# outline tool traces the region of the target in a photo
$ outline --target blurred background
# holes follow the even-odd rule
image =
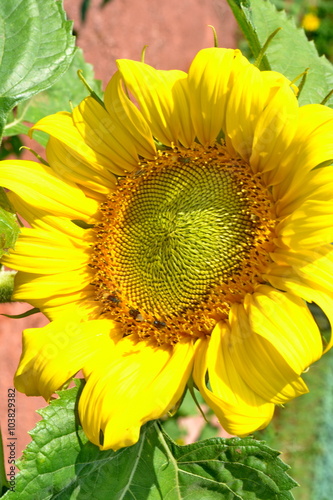
[[[250,57],[246,43],[236,23],[226,0],[140,0],[63,0],[68,19],[73,20],[77,44],[83,51],[86,62],[94,66],[95,78],[101,80],[103,89],[116,69],[115,60],[119,58],[140,59],[143,46],[148,45],[144,61],[159,69],[178,69],[187,70],[191,61],[199,49],[213,46],[213,37],[210,25],[215,26],[220,47],[241,48]],[[292,402],[277,411],[274,421],[267,430],[257,433],[256,438],[265,440],[269,446],[283,451],[282,459],[292,467],[291,474],[302,486],[293,492],[296,500],[328,500],[332,498],[331,488],[333,484],[333,456],[332,447],[333,425],[333,354],[329,354],[316,364],[305,377],[310,389],[310,394]],[[333,61],[333,0],[296,0],[290,1],[272,0],[278,9],[284,9],[294,17],[298,26],[303,26],[309,39],[314,41],[320,54],[324,54]],[[2,361],[0,383],[0,399],[6,401],[8,389],[13,387],[13,378],[21,352],[21,333],[23,329],[42,326],[48,321],[40,314],[23,319],[10,319],[0,315],[0,356]],[[216,435],[226,436],[211,413],[204,407],[209,423],[205,424],[190,396],[186,398],[180,412],[174,417],[165,421],[164,425],[168,433],[181,444]],[[28,433],[34,426],[39,417],[35,410],[45,405],[43,398],[29,398],[17,393],[17,449],[20,454],[30,440]],[[4,140],[0,155],[1,159],[15,155],[22,155],[19,149],[24,142],[42,154],[42,149],[21,136],[13,136]],[[19,314],[31,308],[26,303],[0,304],[0,314]],[[323,331],[328,329],[327,320],[318,310],[312,309]],[[1,426],[5,434],[7,418],[6,412],[0,412]]]

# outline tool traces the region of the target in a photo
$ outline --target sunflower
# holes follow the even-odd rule
[[[137,443],[142,425],[177,408],[190,379],[229,433],[242,436],[268,425],[276,407],[308,391],[300,375],[331,346],[331,341],[324,340],[306,304],[314,301],[333,323],[333,249],[333,184],[330,163],[333,157],[333,110],[316,103],[299,107],[296,88],[280,73],[256,69],[238,50],[212,48],[199,51],[187,72],[158,70],[140,61],[118,60],[118,70],[107,86],[103,103],[91,94],[69,113],[64,111],[44,118],[31,128],[50,134],[46,149],[47,165],[31,161],[2,161],[1,172],[2,184],[9,189],[11,202],[32,227],[23,228],[14,248],[3,260],[6,265],[18,270],[14,295],[16,301],[29,301],[51,320],[44,328],[26,330],[23,334],[23,352],[15,378],[15,387],[28,395],[41,395],[47,400],[76,373],[82,369],[86,382],[79,403],[80,420],[88,438],[102,449],[117,449]]]

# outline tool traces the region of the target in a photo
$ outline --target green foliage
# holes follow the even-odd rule
[[[9,137],[5,137],[2,142],[0,150],[0,160],[3,160],[10,156],[14,157],[14,156],[19,158],[20,157],[22,153],[21,148],[23,146],[23,142],[19,136],[15,135],[16,136]]]
[[[62,500],[72,499],[121,500],[179,500],[187,498],[194,500],[285,500],[293,498],[289,490],[297,484],[285,473],[288,468],[278,457],[279,453],[271,449],[263,443],[249,438],[242,439],[234,438],[229,440],[218,438],[203,441],[187,446],[178,446],[165,433],[157,422],[152,422],[144,426],[140,440],[136,445],[117,451],[101,451],[87,440],[78,422],[74,409],[84,382],[76,381],[76,387],[59,393],[59,399],[54,399],[49,406],[40,411],[43,419],[31,433],[32,441],[25,451],[23,458],[18,465],[21,470],[16,479],[16,490],[5,494],[4,499],[39,500],[53,499]]]
[[[66,72],[56,83],[46,90],[17,105],[15,112],[10,112],[8,118],[4,131],[6,138],[4,144],[9,150],[2,148],[3,156],[12,153],[11,146],[22,144],[17,134],[27,134],[30,127],[28,124],[33,124],[45,116],[60,111],[71,111],[71,105],[76,106],[89,92],[77,75],[79,69],[82,71],[87,82],[96,93],[101,94],[101,82],[94,79],[94,74],[92,66],[84,61],[82,51],[78,49]],[[16,221],[16,217],[10,212],[9,206],[4,206],[4,210],[0,208],[0,256],[10,248],[14,246],[19,229]],[[41,132],[35,132],[34,139],[45,146],[48,139],[47,135]],[[7,202],[3,189],[0,193],[2,200],[0,198],[0,205]],[[1,184],[1,171],[0,173],[0,186]]]
[[[293,15],[299,25],[302,25],[302,22],[305,16],[310,13],[317,17],[319,22],[319,25],[317,29],[306,31],[308,39],[313,40],[320,55],[326,55],[332,62],[333,56],[333,4],[331,0],[316,0],[315,2],[312,0],[293,0],[292,2],[284,0],[270,0],[275,4],[277,8],[285,10],[288,14]]]
[[[250,2],[246,0],[227,0],[232,8],[237,20],[241,18],[242,22],[240,25],[245,36],[256,59],[261,51],[253,40],[257,37],[261,48],[269,37],[277,28],[282,28],[271,41],[266,52],[267,61],[272,70],[279,71],[292,80],[309,68],[307,77],[299,99],[300,105],[311,103],[320,103],[333,88],[333,68],[327,59],[319,56],[313,42],[309,43],[303,30],[297,27],[293,19],[288,17],[284,12],[277,12],[276,7],[266,0],[254,0]],[[332,97],[327,104],[333,106]],[[261,68],[266,69],[266,64]]]
[[[291,467],[293,477],[301,486],[294,491],[295,500],[330,500],[333,481],[332,422],[333,402],[333,352],[332,350],[309,369],[308,373],[304,374],[304,378],[310,390],[308,394],[290,401],[285,407],[277,409],[274,419],[266,429],[255,434],[256,439],[264,439],[273,447],[283,450],[282,459],[288,463]]]
[[[3,130],[9,113],[14,117],[11,111],[15,106],[51,86],[68,68],[74,54],[74,38],[71,33],[72,23],[66,20],[66,16],[61,3],[53,0],[12,0],[8,2],[0,2],[0,28],[2,35],[0,39],[0,143],[3,134]],[[3,189],[0,194],[1,199],[0,222],[0,257],[6,250],[14,245],[18,232],[18,227],[15,216],[3,205],[7,203]],[[1,153],[1,158],[5,158],[9,154],[18,150],[20,146],[20,139],[14,138],[5,142],[5,147]],[[23,132],[18,127],[18,131],[11,135]],[[15,116],[15,122],[19,122]]]
[[[14,279],[16,272],[10,271],[5,271],[2,269],[0,269],[0,303],[3,303],[10,302],[13,293],[14,287]]]
[[[91,0],[82,0],[80,8],[81,20],[83,22],[85,22],[87,17],[87,15],[91,2]],[[104,7],[105,5],[111,1],[112,0],[101,0],[100,7]]]
[[[333,62],[333,6],[331,0],[322,0],[318,2],[318,9],[316,13],[320,21],[320,24],[318,30],[312,33],[309,33],[308,36],[313,39],[320,54],[325,54]]]
[[[14,136],[18,134],[27,134],[30,127],[28,124],[33,124],[45,116],[61,111],[71,111],[71,106],[75,106],[81,102],[89,93],[87,89],[78,76],[78,70],[82,71],[85,79],[89,85],[97,94],[102,95],[101,82],[94,79],[94,74],[92,66],[85,62],[81,49],[77,49],[76,53],[66,73],[50,88],[34,96],[27,101],[17,106],[15,113],[10,114],[5,130],[5,136]],[[47,142],[47,135],[41,133],[35,132],[33,138],[45,146]]]
[[[19,233],[19,226],[15,215],[4,190],[4,189],[0,187],[0,257],[11,248],[14,246],[17,237]],[[0,296],[3,298],[8,296],[8,289],[7,282],[5,286],[6,290],[4,292],[0,291]],[[0,302],[7,301],[0,299]],[[0,287],[3,286],[3,283]]]
[[[8,2],[0,2],[0,30],[3,35],[0,40],[0,137],[7,118],[7,114],[20,102],[51,86],[68,68],[74,53],[74,38],[71,33],[72,23],[66,20],[66,16],[61,4],[52,0],[12,0]]]
[[[198,420],[202,425],[197,425],[197,434],[195,437],[200,440],[209,438],[216,437],[221,428],[215,422],[214,413],[205,403],[199,391],[194,389],[197,402],[201,408],[200,412],[194,400],[189,391],[187,391],[181,405],[175,415],[162,420],[161,423],[164,431],[174,440],[179,444],[183,444],[190,430],[190,426],[193,425],[193,419]],[[201,412],[205,415],[203,416]]]
[[[312,470],[314,479],[311,485],[312,497],[318,500],[329,500],[332,495],[333,473],[333,453],[332,446],[333,424],[332,418],[333,410],[333,354],[332,352],[323,359],[324,362],[321,369],[322,375],[318,381],[320,384],[320,398],[317,412],[319,417],[316,420],[317,426],[315,430],[316,454]]]
[[[16,216],[12,213],[6,210],[0,206],[0,257],[7,251],[14,246],[17,237],[19,233],[19,225],[18,227]]]
[[[87,12],[88,12],[90,6],[91,0],[82,0],[81,6],[80,7],[81,21],[84,22],[85,22],[87,16]]]
[[[261,51],[263,45],[264,44],[260,42],[256,28],[251,20],[250,14],[251,12],[251,4],[249,0],[227,0],[230,7],[238,24],[247,40],[253,55],[257,58]],[[271,68],[266,56],[264,56],[261,62],[261,66],[260,66],[262,70],[270,70]]]
[[[15,215],[4,190],[0,186],[0,258],[11,248],[13,248],[19,233],[19,226]],[[13,282],[11,278],[5,278],[6,273],[2,271],[0,265],[0,272],[2,277],[2,281],[0,284],[0,302],[6,302],[11,296],[13,288]],[[9,284],[11,288],[8,288]]]

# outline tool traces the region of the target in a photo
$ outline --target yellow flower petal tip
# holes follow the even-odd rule
[[[273,417],[274,407],[308,391],[301,374],[331,346],[331,341],[323,339],[306,303],[315,302],[333,324],[333,252],[330,243],[333,239],[332,166],[322,167],[332,160],[333,110],[314,104],[300,107],[290,82],[278,72],[260,72],[237,50],[213,48],[198,52],[188,72],[157,70],[142,62],[118,61],[118,70],[107,87],[104,107],[90,96],[70,113],[60,113],[44,118],[33,127],[50,135],[47,151],[49,167],[33,162],[2,161],[2,185],[10,190],[10,199],[31,227],[22,230],[14,250],[3,258],[4,264],[17,270],[15,297],[41,309],[51,321],[45,328],[24,332],[23,352],[15,379],[17,389],[29,395],[40,394],[47,399],[80,369],[87,380],[78,405],[81,422],[89,439],[102,449],[116,449],[136,443],[143,423],[164,416],[179,404],[190,377],[228,432],[241,436],[266,426]]]

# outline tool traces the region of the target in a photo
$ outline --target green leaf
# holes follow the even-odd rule
[[[72,22],[66,20],[66,16],[61,2],[50,0],[11,0],[0,3],[0,30],[2,34],[0,38],[0,136],[1,136],[9,111],[20,102],[49,87],[67,70],[73,56],[75,48],[75,38],[71,35]]]
[[[248,42],[253,55],[257,58],[260,53],[263,43],[260,42],[256,28],[251,18],[251,4],[250,0],[227,0],[236,20]],[[266,56],[263,56],[261,63],[261,70],[271,70],[270,66]]]
[[[0,187],[0,257],[11,248],[13,248],[16,240],[20,231],[17,219],[14,210],[9,201],[3,188]],[[12,280],[2,278],[3,281],[0,285],[0,302],[7,302],[7,298],[10,298],[12,293]]]
[[[11,248],[14,246],[16,240],[19,233],[19,228],[16,217],[13,213],[9,212],[4,209],[0,207],[0,257]]]
[[[293,18],[288,18],[284,11],[277,12],[276,7],[266,0],[243,0],[227,0],[234,11],[238,11],[238,17],[243,17],[240,26],[248,40],[255,59],[258,55],[260,50],[253,42],[249,34],[254,30],[262,47],[268,37],[278,28],[282,28],[271,41],[266,52],[267,59],[272,70],[279,71],[292,80],[309,68],[307,77],[299,99],[301,105],[312,103],[320,103],[333,88],[333,68],[331,64],[324,56],[320,58],[313,42],[308,41],[303,29],[297,28]],[[326,105],[333,106],[333,98],[331,98]]]
[[[23,133],[27,133],[30,127],[25,123],[33,124],[45,116],[61,111],[71,111],[71,106],[75,106],[81,102],[89,93],[77,74],[77,70],[82,70],[85,79],[90,86],[98,95],[102,95],[101,84],[100,80],[94,80],[94,73],[92,65],[85,62],[81,48],[77,49],[76,53],[67,71],[53,86],[33,97],[30,100],[18,105],[15,117],[14,114],[10,115],[6,125],[4,135],[9,136]],[[35,132],[33,138],[45,146],[49,137],[41,132]]]
[[[6,271],[2,269],[0,269],[0,303],[6,303],[11,301],[12,296],[14,289],[14,280],[16,273],[15,271]]]
[[[76,413],[77,399],[83,386],[82,382],[76,381],[76,387],[59,393],[59,399],[53,400],[49,406],[40,411],[43,419],[31,433],[32,439],[19,463],[20,472],[16,479],[16,492],[6,492],[4,499],[37,500],[57,499],[104,500],[180,500],[184,499],[199,500],[292,500],[290,489],[296,485],[286,472],[288,468],[278,457],[279,453],[269,448],[263,443],[250,438],[242,439],[234,438],[229,440],[218,438],[203,441],[187,446],[178,446],[168,437],[157,422],[150,422],[143,427],[140,440],[136,445],[117,451],[101,451],[88,441],[78,423]]]
[[[15,213],[15,209],[14,208],[11,204],[4,189],[0,187],[0,207],[7,211],[8,212]]]

